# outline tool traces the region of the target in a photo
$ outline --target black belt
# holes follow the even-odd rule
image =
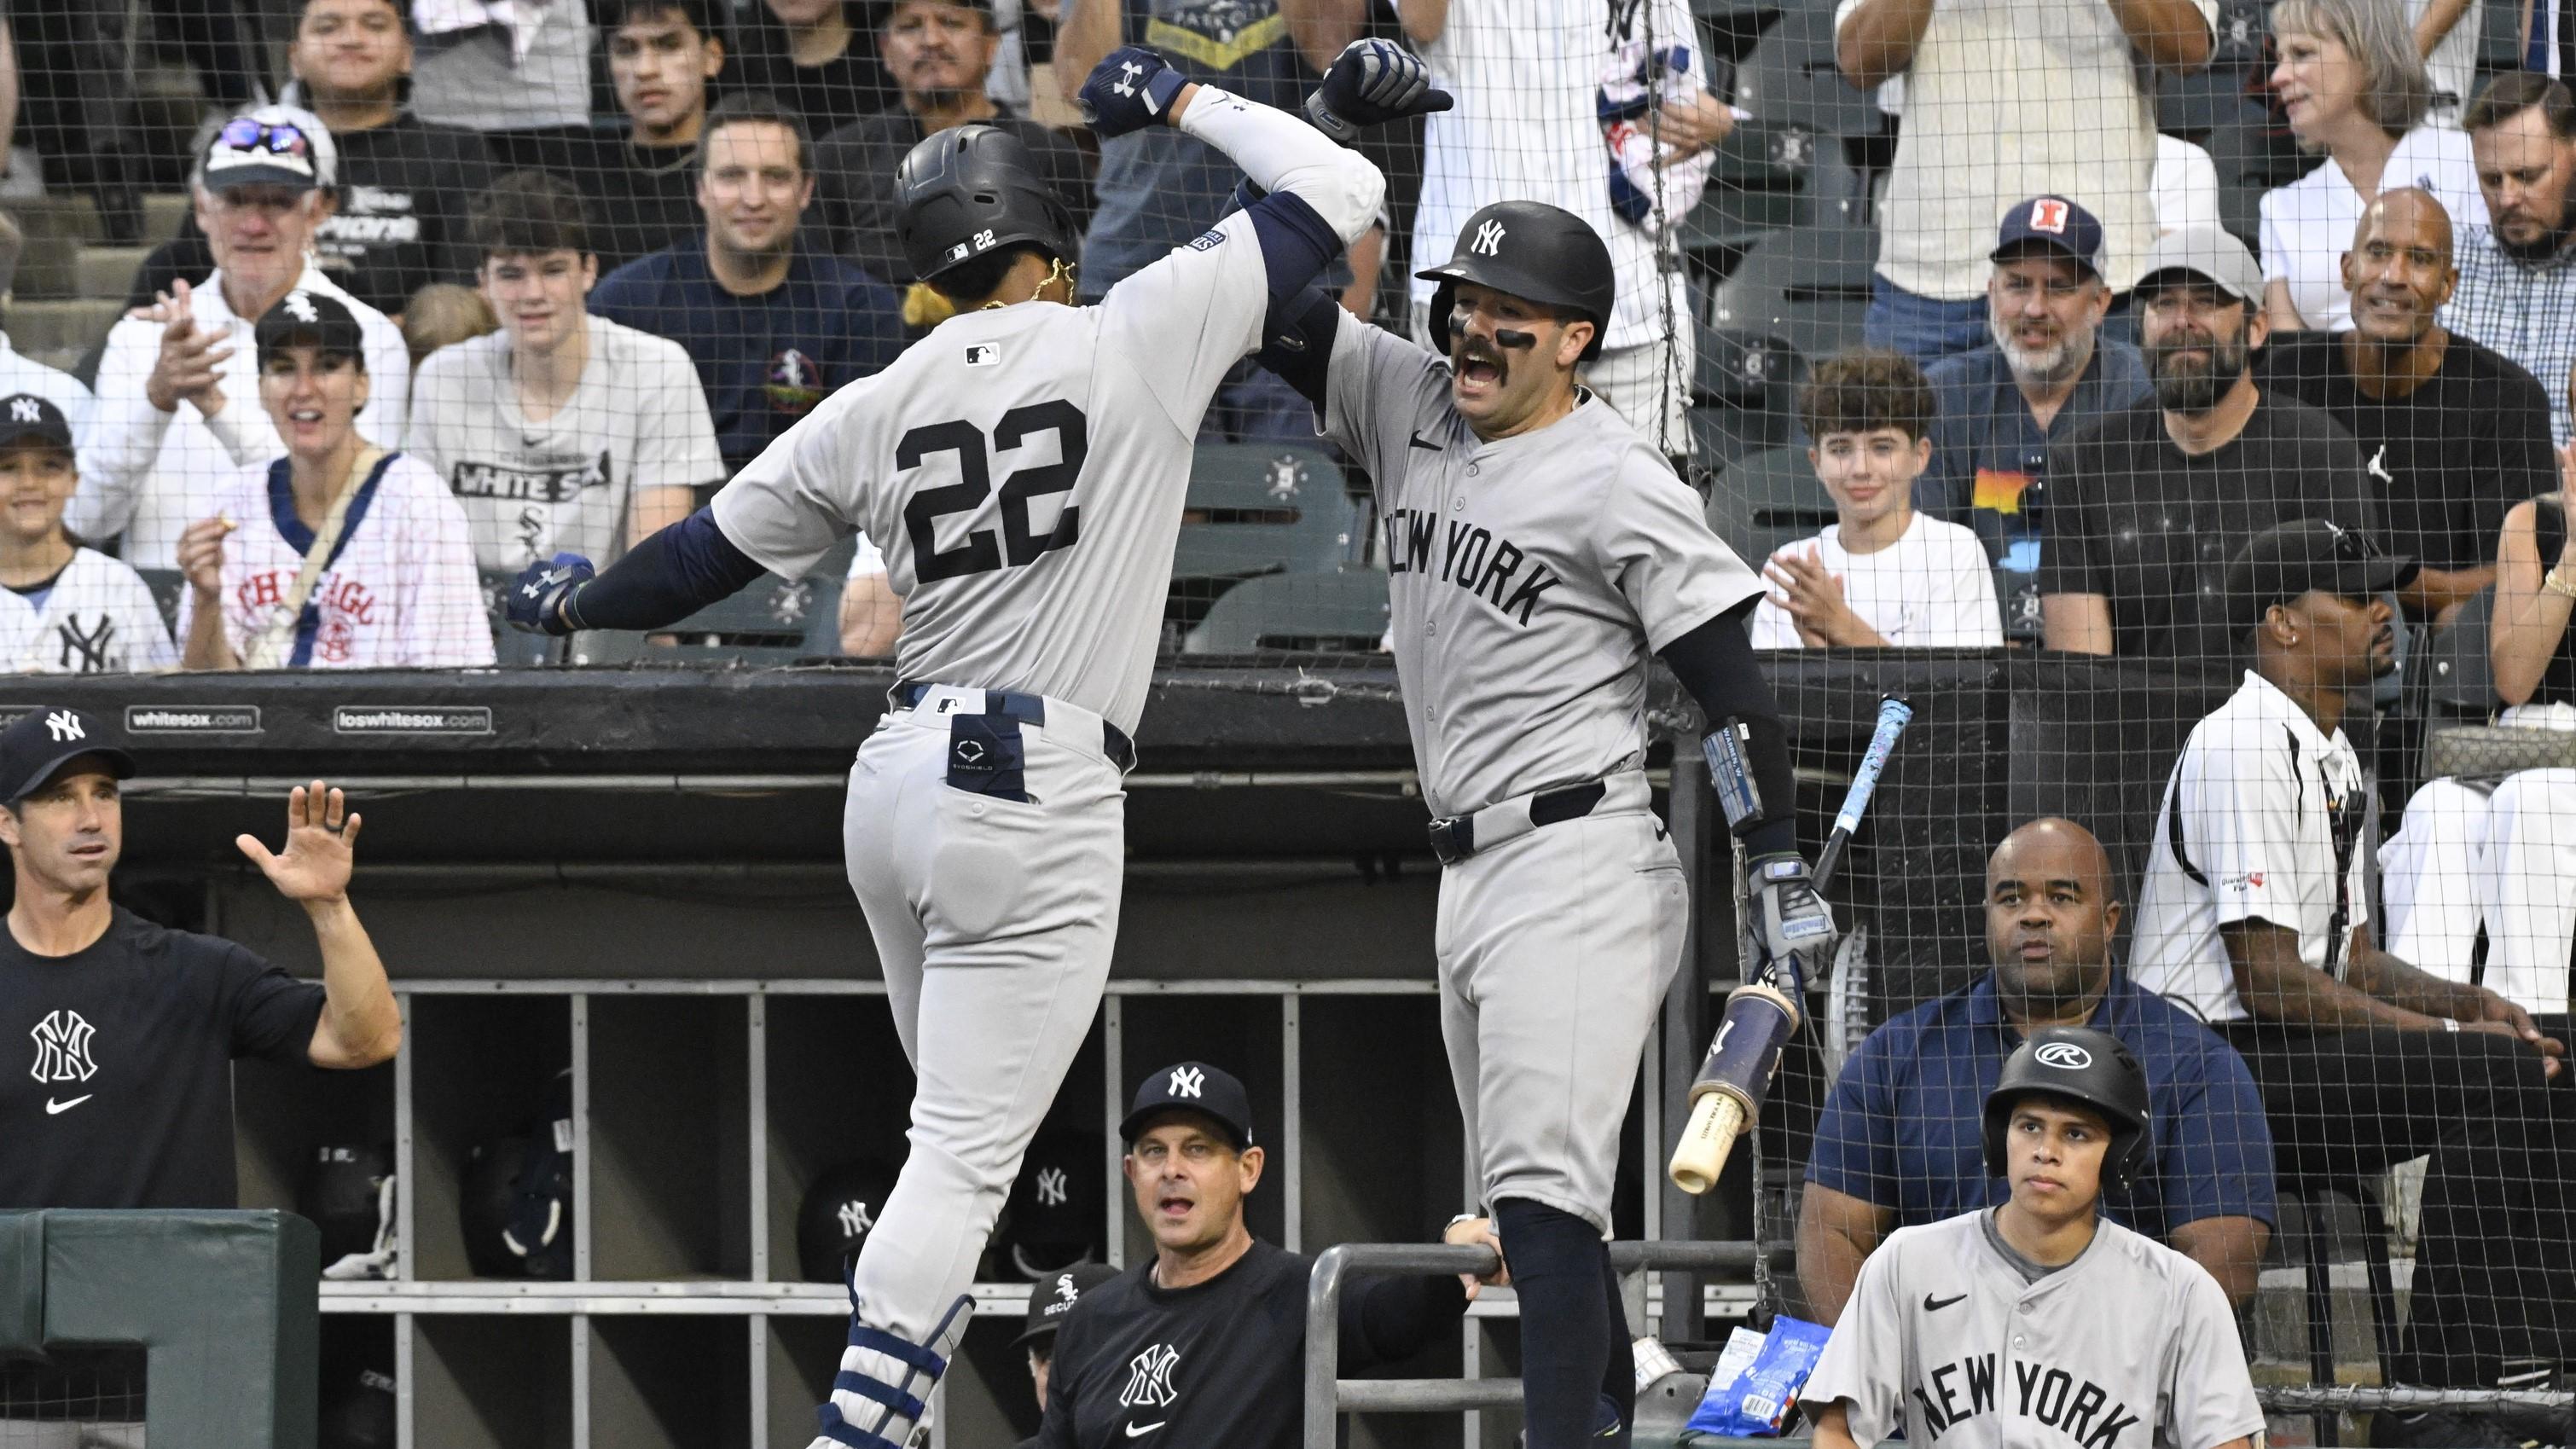
[[[1477,839],[1476,818],[1485,811],[1435,818],[1428,827],[1431,846],[1444,865],[1455,865],[1473,857],[1480,849],[1500,844],[1535,829],[1588,815],[1607,795],[1607,783],[1597,780],[1550,790],[1527,797],[1526,826],[1508,809],[1514,802],[1502,802],[1485,810],[1501,812],[1501,821],[1513,827],[1498,839],[1487,840],[1481,847]]]
[[[1012,718],[1024,724],[1044,728],[1047,721],[1046,700],[1041,696],[1009,690],[981,689],[985,702],[984,714]],[[1133,742],[1120,728],[1103,718],[1101,722],[1102,739],[1101,746],[1103,755],[1122,769],[1134,769],[1137,757]],[[899,708],[914,709],[934,684],[917,681],[898,682],[890,696]]]

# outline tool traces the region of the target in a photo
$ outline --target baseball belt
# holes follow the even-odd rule
[[[1135,768],[1137,756],[1133,742],[1124,731],[1089,711],[1024,692],[951,686],[921,681],[899,682],[889,693],[890,706],[911,711],[930,699],[942,715],[985,715],[1009,718],[1029,726],[1047,728],[1051,708],[1057,715],[1057,728],[1080,728],[1096,723],[1100,734],[1100,753],[1123,771]]]
[[[1584,817],[1597,812],[1615,813],[1645,809],[1651,804],[1651,788],[1643,771],[1623,771],[1595,780],[1512,797],[1469,813],[1435,818],[1428,827],[1432,848],[1445,865],[1454,865],[1546,826]]]

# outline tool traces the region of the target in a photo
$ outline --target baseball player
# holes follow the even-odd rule
[[[1525,1423],[1533,1449],[1626,1437],[1635,1379],[1606,1246],[1618,1136],[1646,1035],[1680,958],[1689,895],[1680,862],[1650,807],[1644,714],[1649,654],[1660,654],[1718,727],[1710,747],[1727,818],[1754,858],[1762,948],[1777,960],[1830,952],[1834,927],[1796,850],[1788,750],[1775,705],[1752,660],[1744,623],[1763,585],[1705,525],[1701,502],[1650,443],[1574,376],[1599,350],[1616,291],[1609,249],[1580,217],[1535,201],[1492,204],[1469,218],[1450,262],[1433,270],[1432,351],[1352,319],[1318,290],[1275,312],[1261,359],[1318,406],[1326,433],[1374,479],[1391,575],[1391,636],[1435,847],[1445,864],[1436,933],[1445,1043],[1481,1180],[1522,1305]]]
[[[905,613],[890,713],[861,750],[850,780],[845,835],[850,880],[868,918],[901,1040],[918,1073],[908,1160],[852,1273],[853,1327],[816,1448],[891,1449],[913,1434],[968,1301],[962,1295],[1030,1139],[1090,1024],[1110,965],[1123,873],[1122,783],[1156,648],[1197,425],[1220,381],[1257,346],[1265,307],[1298,291],[1371,222],[1384,188],[1379,172],[1299,119],[1181,79],[1150,52],[1130,47],[1107,56],[1082,89],[1096,131],[1109,137],[1167,122],[1232,156],[1266,195],[1083,308],[1073,307],[1071,216],[1008,132],[974,124],[940,132],[916,146],[898,173],[899,235],[914,266],[958,311],[880,373],[840,389],[735,477],[708,508],[651,537],[596,579],[578,558],[525,573],[511,600],[515,620],[545,630],[660,627],[770,571],[796,577],[854,530],[878,542]],[[1439,102],[1416,60],[1384,42],[1347,49],[1324,80],[1319,99],[1339,121],[1370,125]]]
[[[1816,1423],[1816,1449],[1851,1449],[1897,1436],[1914,1446],[2081,1446],[2085,1449],[2252,1449],[2265,1432],[2230,1304],[2215,1278],[2187,1257],[2097,1215],[2102,1190],[2143,1169],[2150,1149],[2148,1084],[2138,1062],[2115,1037],[2087,1028],[2036,1029],[2013,1054],[1983,1108],[1987,1171],[2008,1178],[2012,1195],[2003,1205],[1897,1231],[1864,1263],[1854,1295],[1806,1383],[1802,1402]]]

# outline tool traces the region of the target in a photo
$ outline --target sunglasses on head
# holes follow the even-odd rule
[[[266,122],[246,116],[234,118],[219,133],[220,144],[237,151],[257,150],[281,156],[310,157],[313,151],[310,137],[292,122]]]

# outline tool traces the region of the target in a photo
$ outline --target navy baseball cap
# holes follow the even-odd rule
[[[0,447],[25,438],[37,438],[66,450],[75,447],[69,421],[60,408],[49,400],[35,394],[19,393],[0,399]]]
[[[2314,591],[2361,601],[2404,585],[2420,571],[2414,558],[2381,553],[2363,533],[2326,520],[2308,519],[2278,525],[2259,534],[2233,558],[2226,573],[2224,588],[2230,614],[2237,625],[2249,629],[2259,623],[2271,607]]]
[[[2001,262],[2035,248],[2051,250],[2076,262],[2098,277],[2102,272],[2103,229],[2098,219],[2076,202],[2060,196],[2044,195],[2021,202],[2008,211],[2000,224],[1997,243],[1989,255],[1990,261]]]
[[[299,345],[313,346],[325,353],[343,354],[354,358],[363,371],[365,363],[365,337],[363,327],[345,304],[326,292],[298,289],[289,292],[258,319],[254,332],[256,348],[263,359],[275,351]]]
[[[106,731],[96,716],[77,709],[38,707],[0,732],[0,803],[14,806],[46,785],[71,762],[82,757],[97,757],[117,780],[130,779],[136,772],[131,755],[109,743]]]
[[[1106,1264],[1086,1261],[1040,1278],[1032,1285],[1023,1332],[1014,1339],[1012,1347],[1024,1347],[1051,1340],[1082,1295],[1097,1286],[1118,1276],[1120,1270]]]
[[[1255,1144],[1247,1091],[1238,1079],[1218,1068],[1197,1062],[1184,1062],[1150,1073],[1136,1090],[1130,1111],[1119,1126],[1122,1141],[1132,1145],[1151,1119],[1169,1111],[1188,1111],[1207,1118],[1224,1128],[1238,1151]]]

